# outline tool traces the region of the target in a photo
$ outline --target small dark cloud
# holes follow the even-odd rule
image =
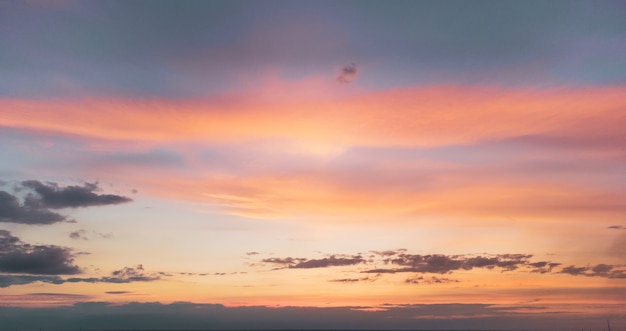
[[[106,291],[105,294],[117,295],[130,294],[134,292],[129,291]]]
[[[155,274],[149,274],[144,271],[143,266],[140,264],[133,267],[125,267],[119,270],[113,271],[109,277],[102,277],[100,280],[101,282],[116,283],[142,282],[160,280],[160,276]]]
[[[337,257],[336,255],[332,255],[328,258],[316,259],[294,258],[290,257],[284,258],[273,258],[263,259],[262,262],[280,265],[286,268],[299,269],[322,268],[336,266],[347,266],[354,265],[366,262],[361,255],[357,255],[349,257]]]
[[[626,226],[616,225],[612,225],[614,226],[609,226],[608,229],[622,230],[626,230]]]
[[[445,277],[438,277],[434,276],[430,277],[425,277],[420,275],[416,275],[416,276],[405,279],[405,283],[410,284],[440,284],[453,283],[457,283],[460,281],[459,280],[447,278]]]
[[[44,208],[56,209],[65,208],[73,208],[119,204],[132,201],[132,199],[123,196],[108,194],[100,194],[94,193],[100,190],[97,183],[86,183],[82,186],[70,186],[62,187],[55,183],[50,182],[45,184],[35,180],[28,180],[21,183],[23,187],[33,190],[37,196],[30,195],[27,199],[30,204],[36,204]]]
[[[5,230],[0,230],[0,271],[7,273],[34,274],[35,275],[52,275],[77,274],[81,272],[79,267],[72,264],[74,255],[71,249],[63,247],[51,245],[32,245],[22,242],[18,237],[12,236],[10,232]]]
[[[530,272],[543,274],[547,273],[551,273],[553,269],[554,268],[561,265],[561,263],[557,263],[546,261],[539,261],[541,262],[528,263],[528,267],[532,268]]]
[[[353,62],[352,64],[342,67],[337,77],[336,78],[337,82],[341,83],[342,84],[347,84],[351,83],[355,80],[358,75],[358,70],[355,64]]]
[[[245,254],[249,256],[256,255],[260,254],[261,253],[254,251],[250,251],[252,252],[246,252]]]
[[[76,230],[78,231],[71,232],[69,235],[70,238],[76,240],[88,240],[88,238],[86,235],[86,231],[84,230]]]
[[[110,233],[101,233],[94,231],[89,235],[88,235],[86,230],[82,229],[75,231],[69,233],[69,237],[72,239],[77,240],[89,240],[94,237],[97,237],[107,239],[112,238],[113,235]]]
[[[355,278],[350,278],[336,279],[330,280],[330,282],[349,283],[364,282],[362,281],[371,282],[376,281],[377,277],[371,277],[367,276],[369,277]]]

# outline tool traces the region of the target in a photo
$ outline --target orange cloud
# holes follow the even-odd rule
[[[419,146],[469,143],[482,140],[543,133],[575,135],[607,131],[622,136],[620,128],[626,120],[623,112],[626,102],[623,97],[625,88],[554,89],[547,90],[436,86],[338,96],[324,89],[319,89],[319,93],[290,93],[273,94],[264,90],[235,95],[188,101],[158,100],[85,99],[75,100],[30,100],[8,99],[0,100],[1,126],[44,130],[107,139],[159,141],[203,141],[207,142],[250,141],[267,138],[281,138],[300,142],[303,146],[321,150],[335,146]]]

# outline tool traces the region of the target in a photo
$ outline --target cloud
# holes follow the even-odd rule
[[[624,265],[617,265],[599,264],[593,267],[578,267],[571,265],[562,269],[559,273],[569,274],[576,276],[599,277],[614,279],[626,279],[626,269],[624,269]]]
[[[608,229],[622,230],[626,230],[626,226],[616,225],[612,225],[614,226],[609,226]]]
[[[542,307],[529,304],[519,305],[493,305],[484,303],[466,304],[436,304],[312,307],[293,307],[239,306],[229,307],[219,304],[200,304],[185,302],[166,304],[156,302],[115,304],[108,302],[84,302],[65,307],[32,308],[0,307],[0,314],[3,318],[3,327],[8,330],[17,329],[37,329],[41,324],[50,329],[67,329],[72,325],[94,325],[99,329],[114,330],[127,330],[134,325],[142,329],[213,330],[236,329],[240,330],[301,329],[304,324],[308,329],[329,330],[333,329],[426,330],[483,329],[506,329],[513,325],[519,329],[537,329],[560,330],[580,328],[594,325],[605,318],[610,318],[613,325],[621,325],[624,320],[619,315],[602,313],[591,315],[584,308],[585,314],[579,312],[567,314],[561,312],[545,311]],[[619,303],[603,305],[618,312],[622,307]],[[541,314],[528,314],[529,309],[540,310]],[[583,305],[575,305],[574,309],[580,310]]]
[[[130,294],[134,293],[135,292],[127,291],[106,291],[105,294],[119,295]]]
[[[141,264],[134,267],[125,267],[119,270],[113,271],[110,276],[100,277],[75,277],[63,278],[58,276],[34,275],[0,275],[0,287],[7,287],[15,285],[23,285],[40,282],[57,285],[67,283],[108,283],[119,284],[137,282],[147,282],[159,280],[164,273],[146,273]],[[117,293],[108,293],[112,295]]]
[[[336,279],[330,280],[330,282],[349,283],[363,282],[364,281],[372,282],[378,279],[378,277],[373,277],[367,276],[369,277],[355,278],[350,278]]]
[[[99,190],[97,183],[86,183],[82,186],[70,186],[64,187],[52,182],[45,184],[35,180],[28,180],[16,185],[15,189],[19,192],[26,190],[28,192],[21,203],[18,197],[5,191],[0,191],[0,222],[40,225],[46,225],[60,222],[69,221],[67,217],[49,209],[73,208],[109,205],[129,202],[133,199],[122,196],[107,194],[98,194],[93,192]],[[85,238],[84,234],[78,233],[73,233],[69,235],[72,239]]]
[[[88,240],[91,238],[87,235],[87,231],[83,229],[81,229],[76,231],[70,232],[68,236],[72,239],[77,240]],[[101,233],[94,231],[93,230],[92,235],[95,236],[107,239],[112,238],[113,235],[110,233]]]
[[[97,183],[86,183],[82,186],[72,186],[62,187],[55,183],[50,182],[45,184],[35,180],[29,180],[20,183],[26,188],[32,189],[38,195],[37,197],[27,196],[27,203],[40,206],[44,208],[58,209],[71,207],[72,208],[118,204],[130,202],[132,199],[123,196],[108,194],[101,194],[93,193],[99,190]]]
[[[45,276],[23,275],[0,275],[0,288],[4,288],[9,287],[15,285],[24,285],[36,282],[40,282],[52,284],[63,284],[65,281],[61,277],[57,276]]]
[[[5,191],[0,191],[0,222],[15,223],[39,225],[45,225],[65,221],[68,219],[64,216],[59,214],[30,204],[20,204],[17,197]]]
[[[86,235],[86,231],[81,229],[81,230],[74,231],[69,234],[69,237],[72,239],[78,240],[80,239],[84,240],[88,240],[88,238]]]
[[[263,259],[262,262],[279,265],[285,268],[300,269],[323,268],[335,266],[347,266],[359,264],[366,262],[361,255],[356,255],[349,257],[337,257],[336,255],[332,255],[327,258],[317,259],[295,258],[290,257],[284,258],[271,258]]]
[[[414,284],[419,283],[432,284],[457,282],[453,279],[434,276],[427,278],[422,274],[450,274],[456,271],[468,271],[476,269],[498,270],[502,272],[510,272],[514,271],[544,274],[567,274],[575,276],[600,277],[614,279],[626,278],[626,265],[608,264],[599,263],[592,267],[577,267],[573,265],[557,269],[562,263],[550,261],[532,261],[533,254],[488,254],[476,255],[414,254],[408,253],[406,249],[395,249],[397,250],[371,251],[367,259],[363,259],[362,254],[348,255],[333,254],[328,257],[319,259],[313,259],[301,257],[274,257],[261,259],[261,263],[278,266],[272,270],[323,268],[339,266],[363,266],[353,271],[361,273],[379,275],[405,273],[415,273],[415,276],[407,278],[404,282]],[[366,280],[375,280],[375,278],[346,278],[329,280],[332,282],[351,283]],[[378,267],[384,264],[388,267]]]
[[[125,267],[119,270],[113,271],[109,277],[103,277],[99,280],[102,282],[115,283],[143,282],[159,280],[161,278],[156,274],[149,274],[144,272],[143,266],[140,264],[133,267]]]
[[[425,278],[425,277],[420,275],[416,275],[416,276],[405,279],[405,283],[412,284],[438,284],[453,283],[457,283],[460,281],[459,280],[442,277],[439,277],[433,276],[429,278]]]
[[[24,243],[17,237],[11,235],[10,231],[0,230],[0,271],[7,273],[15,273],[41,275],[62,275],[77,274],[81,272],[80,268],[72,263],[74,255],[71,249],[63,247],[51,245],[32,245]]]
[[[438,254],[426,255],[399,253],[390,257],[386,257],[390,255],[383,255],[383,263],[401,266],[401,268],[392,268],[382,269],[380,268],[364,271],[368,273],[394,273],[403,272],[434,273],[445,274],[457,270],[471,270],[475,268],[483,268],[490,269],[499,268],[505,271],[511,271],[529,264],[529,260],[533,255],[521,254],[504,254],[484,256],[446,255]]]
[[[336,78],[337,82],[341,83],[342,84],[348,84],[354,81],[358,75],[358,70],[355,64],[353,63],[352,63],[341,68],[340,72]]]

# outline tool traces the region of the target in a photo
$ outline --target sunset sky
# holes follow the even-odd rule
[[[79,329],[491,329],[604,330],[609,320],[614,331],[626,329],[626,1],[0,1],[0,331]]]

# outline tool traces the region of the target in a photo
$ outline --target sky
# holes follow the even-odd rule
[[[626,1],[130,1],[0,1],[0,330],[256,329],[605,330],[626,330],[626,37]]]

